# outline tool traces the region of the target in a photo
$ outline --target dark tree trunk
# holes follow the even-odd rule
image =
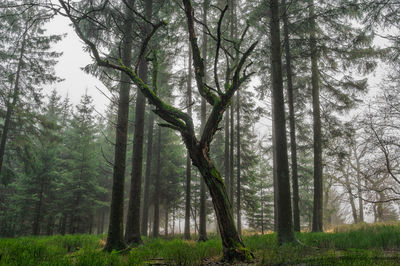
[[[298,182],[297,159],[296,133],[295,120],[294,104],[293,85],[292,79],[293,75],[292,73],[291,54],[290,50],[289,25],[287,11],[283,13],[282,17],[284,25],[284,42],[285,48],[286,68],[287,82],[288,100],[289,110],[290,132],[290,145],[291,151],[292,173],[292,179],[293,201],[293,223],[294,231],[300,232],[300,220],[299,199]],[[286,0],[282,0],[282,5],[286,10]]]
[[[186,187],[185,191],[186,195],[185,208],[185,219],[184,238],[186,239],[190,239],[190,222],[191,200],[191,161],[190,157],[189,152],[187,152],[186,165]],[[193,65],[192,58],[191,49],[189,43],[189,55],[188,70],[187,93],[187,97],[188,113],[189,117],[192,117],[192,63]]]
[[[161,127],[158,128],[157,140],[157,144],[156,165],[156,172],[154,180],[155,182],[154,187],[155,187],[153,199],[154,201],[154,212],[153,233],[153,237],[157,238],[159,235],[160,219],[159,215],[160,197],[160,188],[161,184],[160,180],[161,176],[160,177],[161,169],[161,152],[162,148],[161,135]]]
[[[135,125],[133,143],[132,168],[131,177],[131,182],[129,203],[127,221],[125,236],[125,241],[130,244],[132,243],[137,244],[142,243],[140,232],[140,207],[141,195],[143,148],[144,122],[146,99],[140,90],[138,89],[137,94],[135,114]],[[144,53],[140,58],[139,73],[139,78],[145,83],[147,82],[148,66]],[[151,21],[153,0],[149,0],[145,2],[145,15],[147,20]],[[149,23],[143,21],[146,36],[150,33],[151,29]]]
[[[115,150],[113,176],[112,194],[107,242],[104,250],[108,251],[125,249],[126,245],[123,236],[123,223],[124,217],[123,213],[124,207],[124,187],[125,179],[126,157],[127,133],[129,105],[130,78],[126,74],[121,72],[121,80],[119,93],[118,110],[116,132]],[[133,28],[133,13],[131,10],[134,5],[135,0],[128,0],[125,9],[125,16],[124,29],[125,37],[122,49],[123,56],[122,60],[125,66],[131,66],[133,42],[132,36]]]
[[[318,56],[316,37],[316,30],[314,8],[314,1],[312,0],[310,2],[310,43],[311,57],[312,79],[313,124],[314,138],[314,188],[313,211],[313,217],[312,232],[323,232],[323,187],[322,176],[323,172],[322,165],[322,143],[321,128],[320,105],[320,100],[319,96],[320,92],[319,83]]]
[[[0,173],[1,175],[2,166],[6,147],[7,137],[11,122],[11,118],[18,100],[20,89],[19,85],[20,81],[21,70],[23,63],[23,58],[25,53],[26,39],[27,32],[24,32],[21,44],[21,48],[15,78],[13,92],[12,97],[12,101],[10,100],[8,101],[6,115],[4,120],[4,124],[1,137],[0,146]]]
[[[272,75],[273,101],[273,109],[275,125],[274,131],[275,135],[276,167],[278,194],[278,224],[277,228],[279,244],[295,241],[293,230],[292,217],[291,202],[287,146],[285,116],[283,90],[282,68],[281,55],[280,28],[279,21],[279,5],[278,0],[270,0],[271,16],[270,22],[271,42],[271,49],[272,59],[271,63]]]
[[[199,237],[198,241],[207,241],[206,222],[207,218],[206,215],[206,187],[204,179],[200,178],[200,200],[199,223]],[[201,135],[204,129],[206,121],[206,101],[203,97],[201,100]],[[205,28],[203,34],[202,41],[203,39],[202,48],[202,53],[205,67],[207,64],[207,36]],[[207,16],[209,0],[203,0],[203,24],[206,25],[207,23]],[[207,74],[205,69],[204,77],[205,81],[207,78]]]
[[[232,209],[222,177],[214,165],[210,158],[206,155],[202,149],[197,146],[190,148],[191,157],[195,166],[198,168],[209,189],[212,199],[213,204],[217,217],[223,248],[224,258],[229,261],[235,259],[242,260],[247,260],[252,259],[252,254],[246,249],[245,249],[242,241],[236,229],[232,213]]]
[[[48,218],[47,226],[47,230],[46,234],[49,236],[53,235],[54,229],[55,221],[54,217],[50,215]]]
[[[146,161],[145,178],[144,191],[143,204],[143,208],[141,226],[141,233],[144,237],[148,235],[148,220],[150,201],[150,195],[151,173],[153,144],[153,133],[155,114],[150,110],[148,122],[147,139],[147,152]]]
[[[240,144],[241,146],[240,127],[240,93],[238,90],[237,95],[237,133],[236,131],[237,137],[237,190],[236,201],[237,225],[237,229],[240,236],[241,234],[241,149]]]
[[[66,231],[66,224],[68,216],[67,214],[63,214],[63,215],[60,222],[60,229],[59,231],[61,235],[65,235]]]

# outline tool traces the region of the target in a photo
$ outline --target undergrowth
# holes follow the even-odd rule
[[[71,235],[61,236],[57,235],[48,237],[24,237],[12,239],[0,239],[0,265],[111,265],[147,265],[151,264],[166,265],[198,265],[202,263],[219,260],[222,255],[221,240],[214,236],[209,241],[199,243],[193,240],[187,241],[178,238],[172,239],[154,239],[144,238],[144,243],[122,254],[116,252],[108,253],[101,251],[104,244],[104,236],[98,235]],[[301,244],[289,244],[281,246],[276,245],[276,234],[271,234],[247,236],[243,237],[244,243],[256,256],[256,264],[263,265],[352,265],[397,265],[400,260],[400,224],[362,224],[353,226],[335,228],[332,233],[300,233],[296,235]]]

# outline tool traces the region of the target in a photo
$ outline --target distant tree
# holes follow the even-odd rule
[[[1,22],[2,29],[0,32],[0,52],[2,59],[0,77],[2,81],[1,89],[6,109],[3,119],[4,123],[2,127],[0,145],[0,174],[2,169],[6,148],[9,131],[12,130],[12,120],[17,106],[27,105],[27,99],[34,99],[33,103],[40,104],[41,100],[41,89],[44,84],[51,84],[59,80],[54,73],[54,68],[57,59],[61,54],[51,50],[51,45],[61,40],[61,36],[57,35],[46,35],[44,29],[44,24],[54,15],[39,7],[31,8],[24,13],[24,5],[15,5],[10,1],[5,1],[4,6],[15,6],[14,8],[1,8]]]

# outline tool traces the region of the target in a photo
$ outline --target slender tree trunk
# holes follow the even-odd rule
[[[0,144],[0,175],[2,168],[6,146],[8,132],[10,127],[12,114],[14,113],[14,109],[17,103],[19,97],[20,87],[19,85],[20,81],[21,69],[23,65],[23,58],[25,53],[26,39],[27,32],[24,32],[21,44],[21,48],[18,60],[17,70],[16,72],[13,91],[12,97],[12,101],[9,100],[7,104],[7,109],[2,132]]]
[[[272,170],[273,178],[273,188],[274,194],[273,192],[274,204],[274,232],[278,232],[278,187],[277,174],[276,149],[275,142],[276,144],[275,129],[275,121],[274,116],[275,118],[274,112],[271,112],[272,126],[272,144],[273,142],[272,149],[272,150],[273,172]],[[273,96],[271,90],[271,110],[274,110],[274,101]]]
[[[132,243],[137,244],[142,243],[140,232],[140,207],[141,195],[143,148],[144,122],[146,99],[139,89],[137,91],[135,121],[135,125],[133,143],[132,168],[131,177],[131,182],[129,204],[125,237],[125,241],[130,244]],[[144,53],[141,57],[139,67],[139,78],[145,83],[147,82],[148,66]],[[151,22],[152,14],[152,9],[153,1],[149,0],[145,2],[145,15],[147,20]],[[147,35],[151,32],[150,24],[144,21],[145,34]]]
[[[65,235],[66,231],[66,224],[68,216],[67,214],[63,214],[60,227],[60,233],[61,235]]]
[[[124,207],[124,187],[125,179],[126,157],[127,131],[129,107],[130,78],[121,71],[121,80],[119,94],[118,109],[116,133],[114,164],[113,177],[112,194],[107,241],[104,250],[108,251],[125,249],[126,245],[123,238],[123,223],[124,217],[123,213]],[[135,0],[128,0],[125,9],[125,17],[124,26],[125,40],[122,48],[123,58],[122,58],[124,65],[129,66],[131,65],[133,44],[132,34],[133,30],[133,13],[131,10],[134,5]]]
[[[349,200],[352,212],[354,224],[357,224],[358,222],[357,211],[355,205],[355,204],[351,187],[349,177],[349,173],[348,171],[346,172],[343,171],[343,172],[345,179],[345,183],[346,189],[348,193],[349,197]]]
[[[237,188],[236,203],[237,223],[237,229],[240,236],[241,234],[241,146],[240,125],[240,93],[238,90],[237,92],[237,133],[236,131],[237,137]]]
[[[230,109],[230,150],[229,148],[230,155],[230,159],[229,160],[230,164],[230,168],[229,172],[230,174],[230,178],[229,185],[230,183],[229,190],[229,198],[232,206],[234,206],[234,157],[234,110],[233,105],[234,107],[233,98],[232,101]]]
[[[143,208],[141,224],[141,234],[147,237],[148,233],[148,220],[150,201],[150,195],[151,173],[152,159],[153,153],[152,155],[153,147],[153,133],[155,114],[150,110],[149,114],[147,136],[147,154],[146,159],[145,180],[144,189]]]
[[[324,209],[327,210],[328,210],[329,198],[330,200],[329,196],[329,192],[331,187],[332,187],[332,183],[330,182],[327,186],[327,187],[324,193],[325,193],[324,202]],[[327,224],[332,224],[332,216],[328,213],[327,212],[326,219]]]
[[[198,241],[207,241],[206,222],[207,218],[206,215],[206,187],[205,182],[202,177],[200,180],[200,202],[199,225],[199,237]],[[206,121],[206,100],[202,96],[201,103],[201,134],[202,134]],[[205,28],[203,34],[202,53],[205,67],[207,64],[207,48],[208,40]],[[203,0],[203,24],[206,25],[207,23],[207,16],[209,0]],[[207,74],[205,70],[204,77],[207,80]]]
[[[322,166],[322,141],[321,128],[320,105],[320,101],[319,96],[320,92],[319,83],[318,56],[316,37],[316,27],[314,9],[314,1],[310,0],[310,31],[311,29],[310,38],[311,59],[312,77],[312,91],[313,113],[314,148],[314,189],[313,212],[313,219],[312,232],[323,232],[323,188],[322,175],[323,171]]]
[[[189,152],[187,152],[186,159],[186,190],[185,213],[185,219],[184,238],[186,239],[190,239],[190,222],[191,200],[191,161],[190,157]],[[189,53],[188,72],[187,91],[187,95],[188,103],[187,101],[188,109],[188,113],[189,117],[192,117],[192,63],[193,65],[192,58],[191,49],[189,43]]]
[[[224,123],[225,142],[224,153],[224,170],[225,178],[224,180],[228,189],[230,188],[230,145],[229,141],[230,133],[229,127],[230,129],[229,121],[230,123],[229,109],[228,107],[225,114]]]
[[[286,129],[284,103],[281,54],[281,50],[279,16],[279,5],[278,0],[270,0],[271,16],[270,22],[271,42],[271,49],[272,59],[271,63],[272,75],[273,99],[273,109],[275,125],[274,131],[275,135],[276,165],[278,196],[278,224],[277,228],[278,236],[278,242],[280,244],[294,241],[295,239],[293,231],[291,201],[290,188],[289,173],[287,149]]]
[[[165,207],[165,235],[167,238],[168,234],[168,230],[169,220],[168,213],[169,215],[168,210],[169,209],[166,202]]]
[[[357,181],[358,198],[359,208],[359,217],[358,222],[364,222],[364,214],[363,205],[362,184],[361,171],[360,160],[361,154],[360,157],[357,155],[357,151],[355,147],[354,148],[354,154],[356,159],[356,163]]]
[[[300,232],[300,220],[299,199],[298,182],[297,159],[296,132],[295,122],[294,101],[293,88],[292,75],[293,77],[292,70],[291,57],[290,46],[289,31],[288,27],[289,23],[288,20],[287,11],[284,11],[282,17],[284,25],[284,38],[285,50],[286,66],[287,84],[289,112],[290,130],[290,145],[291,151],[292,173],[292,179],[293,201],[293,221],[294,231]],[[282,0],[282,6],[286,9],[286,0]]]
[[[160,196],[160,185],[161,187],[160,181],[161,175],[160,177],[161,169],[161,152],[162,148],[161,137],[161,127],[158,128],[157,144],[156,165],[156,172],[154,180],[155,182],[154,187],[155,185],[154,197],[153,195],[154,203],[154,212],[153,233],[153,237],[157,238],[159,235],[160,220],[159,216]]]

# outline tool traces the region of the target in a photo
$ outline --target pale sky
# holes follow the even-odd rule
[[[68,94],[73,104],[75,105],[80,102],[80,97],[84,94],[86,89],[87,89],[89,95],[93,96],[93,103],[97,111],[104,114],[105,109],[109,102],[109,100],[96,89],[96,87],[100,88],[103,92],[108,92],[107,90],[101,82],[91,75],[86,74],[81,68],[93,62],[88,52],[83,51],[84,44],[78,37],[71,26],[68,19],[59,15],[47,24],[48,34],[62,34],[67,33],[67,36],[53,48],[58,52],[63,52],[63,55],[59,58],[59,62],[56,66],[56,74],[65,80],[61,83],[55,84],[45,90],[47,95],[53,88],[56,88],[57,92],[64,97]]]

